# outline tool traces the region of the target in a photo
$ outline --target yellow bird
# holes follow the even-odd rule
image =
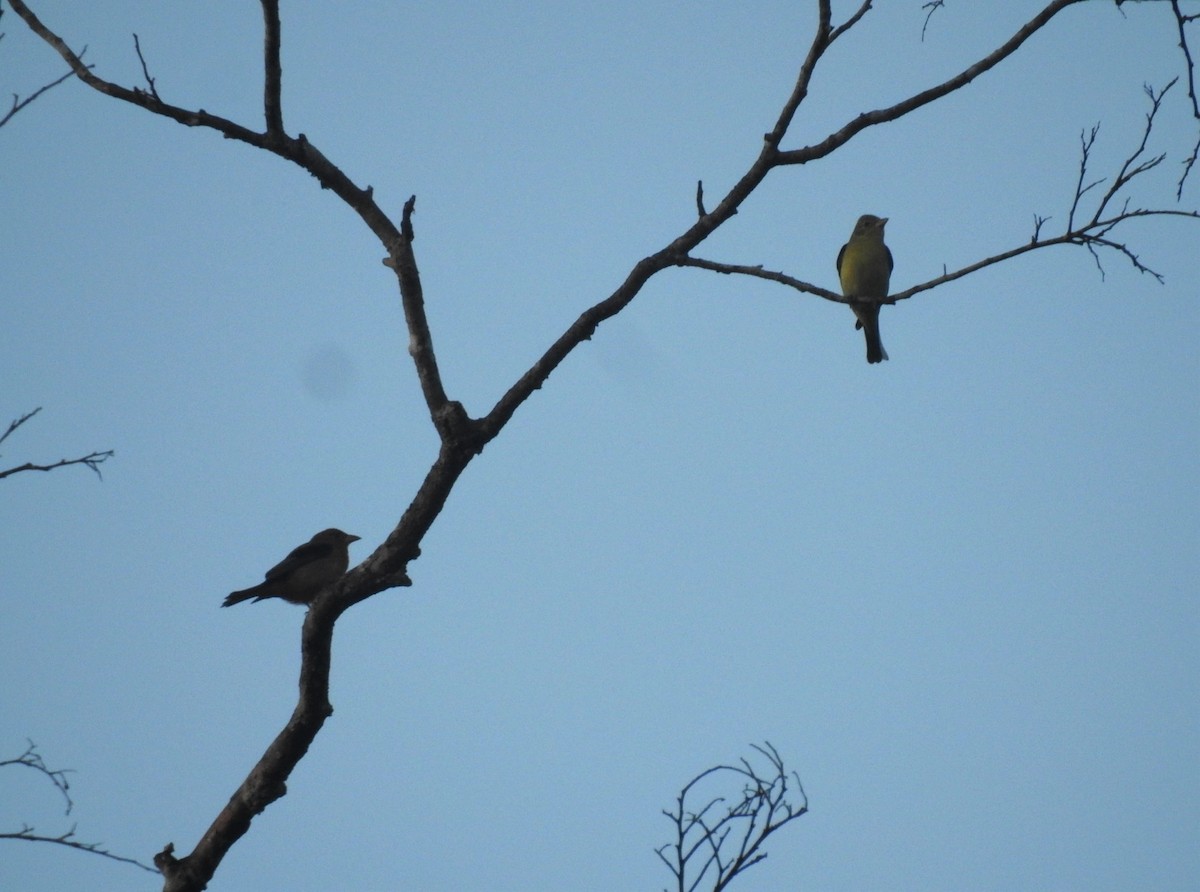
[[[848,298],[867,298],[871,300],[851,301],[849,305],[857,318],[856,327],[862,329],[865,337],[868,363],[876,363],[889,359],[880,339],[879,324],[880,301],[887,297],[891,272],[893,268],[893,259],[890,251],[884,242],[884,229],[887,219],[867,214],[859,218],[848,241],[841,249],[837,258],[837,268],[843,295]]]

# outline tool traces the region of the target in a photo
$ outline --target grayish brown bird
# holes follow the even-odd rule
[[[860,297],[872,300],[859,302],[853,301],[849,304],[857,318],[856,327],[863,330],[866,341],[868,363],[876,363],[889,359],[880,339],[879,324],[880,302],[887,297],[893,264],[891,252],[884,242],[884,228],[888,219],[867,214],[859,217],[849,240],[840,250],[837,260],[837,268],[843,295],[849,298]]]
[[[349,566],[348,545],[361,538],[331,527],[316,534],[306,543],[296,548],[282,561],[266,573],[265,581],[253,587],[231,593],[221,605],[227,607],[252,598],[257,601],[277,596],[293,604],[310,604],[320,591],[341,577]]]

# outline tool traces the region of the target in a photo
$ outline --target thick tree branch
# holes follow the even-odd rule
[[[778,165],[803,164],[827,155],[867,128],[893,121],[960,89],[1016,52],[1024,43],[1067,7],[1086,0],[1054,0],[1023,26],[1006,42],[990,54],[944,82],[889,107],[861,114],[819,143],[799,149],[780,152],[776,161]]]
[[[577,347],[592,336],[599,325],[625,308],[652,276],[666,268],[676,265],[709,235],[736,214],[740,205],[764,179],[777,162],[778,147],[808,89],[816,64],[834,40],[869,9],[871,2],[865,2],[846,25],[833,29],[829,0],[822,0],[818,5],[818,24],[811,44],[796,81],[771,131],[765,134],[763,147],[751,166],[711,212],[703,213],[702,190],[697,190],[698,219],[681,235],[661,250],[640,260],[617,289],[603,300],[587,309],[512,386],[481,421],[480,430],[485,441],[495,437],[523,402],[546,381],[555,368]]]
[[[990,256],[928,281],[889,295],[883,303],[894,304],[988,267],[1039,249],[1063,245],[1086,246],[1103,275],[1098,249],[1108,249],[1123,255],[1135,269],[1162,282],[1164,277],[1143,262],[1127,243],[1110,237],[1115,227],[1148,217],[1178,217],[1200,220],[1199,210],[1129,208],[1130,198],[1121,199],[1121,209],[1105,215],[1134,179],[1160,165],[1166,158],[1165,154],[1143,158],[1164,96],[1177,79],[1158,92],[1147,86],[1145,92],[1151,103],[1139,143],[1123,161],[1085,222],[1076,223],[1085,196],[1107,181],[1104,177],[1090,179],[1088,163],[1099,132],[1098,125],[1080,136],[1081,152],[1076,184],[1064,231],[1057,236],[1043,237],[1042,230],[1049,217],[1036,216],[1033,235],[1028,242]],[[676,265],[708,270],[724,274],[744,275],[775,282],[834,302],[847,303],[846,298],[835,292],[760,265],[732,264],[688,256],[677,259]]]
[[[329,700],[329,680],[334,626],[339,617],[352,605],[391,587],[411,584],[404,570],[408,563],[419,555],[419,543],[440,512],[457,479],[475,454],[470,447],[445,443],[417,494],[388,539],[365,561],[316,598],[305,617],[301,635],[301,663],[298,701],[291,717],[189,855],[177,859],[170,843],[153,860],[165,877],[164,892],[186,892],[203,889],[230,848],[247,832],[254,817],[286,793],[286,780],[305,754],[333,709]]]
[[[174,857],[174,844],[168,844],[153,860],[165,878],[164,891],[204,889],[228,851],[249,829],[252,819],[285,794],[287,778],[305,754],[325,721],[334,711],[328,697],[333,628],[345,606],[334,597],[343,584],[337,584],[320,597],[307,614],[302,630],[301,648],[300,695],[293,714],[189,855],[181,859]]]
[[[68,70],[65,74],[37,89],[23,100],[16,93],[12,94],[12,106],[0,119],[0,127],[6,125],[12,117],[49,90],[76,75],[75,70]],[[78,55],[81,61],[87,49],[85,45]],[[4,10],[0,8],[0,17],[3,17]],[[84,66],[89,69],[94,66]],[[1,39],[4,34],[0,34]]]
[[[731,217],[774,168],[822,158],[868,127],[894,120],[962,87],[1015,52],[1032,35],[1066,7],[1082,0],[1053,0],[1002,47],[948,81],[893,106],[858,116],[819,144],[786,152],[779,149],[809,88],[817,64],[829,47],[867,14],[872,2],[865,0],[844,24],[833,26],[830,0],[819,0],[816,31],[793,86],[755,160],[710,212],[705,210],[702,189],[696,189],[697,218],[679,237],[637,262],[613,292],[581,313],[481,419],[474,420],[444,390],[424,306],[424,294],[413,248],[415,196],[404,204],[399,228],[375,203],[371,187],[360,188],[301,134],[293,138],[284,131],[281,97],[280,26],[277,0],[261,0],[264,14],[264,129],[261,133],[205,111],[184,109],[162,101],[147,73],[150,90],[130,89],[99,78],[19,0],[9,0],[21,18],[65,59],[77,76],[95,90],[189,126],[200,126],[275,154],[303,168],[355,211],[386,249],[385,263],[395,273],[409,335],[409,349],[429,413],[441,439],[438,455],[412,501],[387,539],[362,563],[315,599],[302,625],[299,700],[289,720],[190,854],[177,859],[170,844],[154,859],[172,892],[203,889],[230,848],[248,830],[254,817],[286,793],[286,781],[331,713],[328,684],[334,624],[348,607],[387,588],[409,584],[407,568],[464,469],[571,352],[592,335],[600,324],[628,306],[652,276],[670,267],[687,265],[766,278],[841,302],[840,295],[758,267],[735,267],[692,258],[691,252]],[[678,840],[678,854],[705,858],[722,875],[732,876],[766,857],[760,847],[767,834],[806,811],[786,803],[787,777],[777,753],[769,746],[757,749],[779,772],[776,778],[760,778],[744,760],[741,767],[721,766],[696,778],[680,795],[677,828],[702,834],[698,842]],[[697,814],[685,813],[683,799],[701,779],[721,771],[734,771],[747,780],[744,794],[724,818],[710,823],[706,816],[721,799],[714,799]],[[985,265],[1044,245],[1083,237],[1076,231],[1053,240],[1037,241],[963,270],[889,298],[899,300]],[[1108,246],[1106,234],[1113,220],[1097,217],[1083,230],[1093,243]],[[741,827],[737,852],[730,857],[721,848],[735,826]],[[1146,169],[1134,163],[1127,180]],[[1154,212],[1132,211],[1123,218]]]
[[[264,114],[267,132],[281,138],[285,135],[282,116],[281,87],[282,72],[280,59],[281,37],[281,28],[278,4],[277,0],[262,0],[264,19]]]
[[[1054,0],[996,51],[950,80],[889,108],[861,115],[819,144],[805,149],[781,152],[778,148],[807,92],[817,63],[834,41],[857,23],[872,5],[866,0],[842,26],[832,26],[829,0],[818,3],[817,29],[790,95],[785,102],[772,130],[764,135],[764,146],[751,166],[710,213],[702,215],[688,230],[660,251],[639,260],[621,285],[606,298],[585,311],[502,397],[482,421],[483,438],[492,439],[527,398],[545,382],[551,373],[575,347],[592,336],[599,324],[624,309],[653,275],[670,266],[689,265],[689,254],[716,229],[737,213],[741,204],[777,165],[800,164],[825,156],[864,129],[900,117],[962,87],[1015,52],[1029,38],[1066,7],[1083,0]]]
[[[385,247],[390,267],[396,270],[410,336],[410,349],[431,417],[443,438],[462,433],[459,429],[448,425],[446,418],[456,416],[444,393],[421,297],[411,292],[416,266],[410,239],[406,239],[373,199],[373,189],[358,187],[301,134],[293,138],[282,131],[282,112],[278,114],[279,130],[271,129],[279,100],[278,63],[278,28],[266,38],[267,74],[264,90],[268,130],[260,133],[201,109],[193,111],[164,102],[156,93],[123,87],[94,75],[60,37],[44,25],[22,0],[9,0],[13,9],[35,33],[56,50],[85,84],[104,94],[135,105],[188,126],[207,127],[225,136],[271,152],[307,170],[323,187],[331,190],[354,210]],[[263,5],[269,28],[278,23],[277,8],[269,2]]]

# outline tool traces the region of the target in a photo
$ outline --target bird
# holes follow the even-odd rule
[[[254,598],[255,602],[276,596],[294,604],[310,604],[319,592],[342,576],[349,566],[348,545],[361,538],[334,528],[330,528],[317,533],[306,543],[292,550],[284,559],[265,574],[265,581],[247,589],[233,592],[223,601],[223,608]]]
[[[889,219],[866,214],[858,219],[849,240],[840,250],[837,259],[837,268],[843,295],[848,298],[871,298],[863,301],[851,301],[849,305],[857,318],[856,329],[862,329],[865,337],[868,363],[874,364],[889,358],[882,345],[879,329],[880,302],[887,297],[890,277],[893,267],[893,259],[890,251],[884,242],[884,228]]]

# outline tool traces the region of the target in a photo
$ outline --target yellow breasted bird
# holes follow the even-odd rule
[[[889,359],[880,339],[879,324],[880,301],[887,297],[893,263],[892,254],[884,242],[884,229],[887,219],[867,214],[859,218],[848,241],[841,249],[837,258],[837,268],[843,295],[849,298],[867,298],[871,300],[851,301],[849,305],[857,318],[856,327],[862,329],[865,337],[868,363],[876,363]]]

